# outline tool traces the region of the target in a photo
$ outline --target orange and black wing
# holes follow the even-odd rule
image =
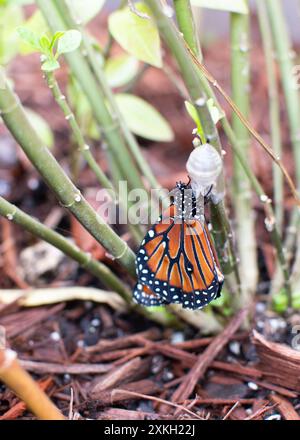
[[[220,294],[224,278],[219,268],[207,227],[202,225],[199,221],[176,223],[171,213],[170,217],[164,217],[148,231],[137,254],[137,274],[139,282],[134,291],[134,297],[137,302],[146,305],[158,305],[166,303],[181,303],[184,308],[199,309],[206,305]],[[148,289],[146,293],[144,286]]]

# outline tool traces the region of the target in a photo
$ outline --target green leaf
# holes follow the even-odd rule
[[[198,6],[200,7],[213,9],[222,11],[226,11],[238,13],[243,14],[248,14],[249,10],[247,4],[245,0],[191,0],[191,4],[194,6]]]
[[[162,67],[162,59],[159,34],[156,25],[152,19],[141,18],[130,10],[128,6],[122,9],[114,12],[110,15],[108,23],[110,32],[114,38],[120,45],[123,49],[138,59],[156,67]],[[148,7],[141,3],[136,3],[135,6],[137,10],[151,17],[151,13]]]
[[[51,50],[52,50],[57,40],[63,36],[64,34],[64,32],[62,31],[57,31],[52,38],[50,45]]]
[[[185,106],[188,113],[195,123],[197,127],[198,132],[203,130],[202,129],[202,128],[200,120],[196,109],[194,105],[187,101],[185,101]]]
[[[40,39],[38,35],[26,27],[19,27],[18,30],[19,35],[22,39],[24,41],[29,45],[36,50],[40,51],[41,48],[40,43]]]
[[[22,27],[25,30],[24,33],[27,31],[27,39],[22,37],[22,35],[19,35],[23,38],[19,42],[19,52],[24,55],[26,55],[38,51],[42,49],[39,43],[39,36],[40,36],[48,32],[48,27],[43,16],[39,10],[38,10],[26,21]],[[30,32],[31,34],[32,42],[30,39]]]
[[[136,96],[129,94],[116,94],[115,96],[121,112],[131,131],[135,134],[150,140],[170,142],[174,139],[174,134],[169,124],[161,114],[157,110],[144,100]]]
[[[95,17],[99,13],[103,6],[106,0],[67,0],[67,4],[68,4],[72,13],[76,20],[80,20],[84,24],[85,24]]]
[[[67,53],[74,51],[79,47],[81,43],[82,37],[80,32],[76,30],[68,30],[58,39],[57,52],[58,54],[62,54]]]
[[[60,66],[59,62],[56,59],[52,58],[47,58],[42,64],[41,68],[43,71],[47,71],[50,72],[58,69]]]
[[[42,36],[39,40],[39,44],[41,49],[44,53],[48,53],[49,51],[51,42],[47,36],[48,35],[42,35]]]
[[[131,81],[137,75],[139,68],[139,64],[137,60],[133,57],[126,54],[123,54],[116,57],[110,59],[106,62],[105,67],[105,72],[109,85],[114,88],[117,87],[121,87],[125,85]]]
[[[43,118],[38,114],[32,110],[28,108],[25,108],[27,116],[30,122],[43,142],[48,148],[52,148],[54,144],[54,137],[51,129],[45,119]]]

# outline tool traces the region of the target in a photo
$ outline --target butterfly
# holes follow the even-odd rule
[[[135,302],[144,306],[158,306],[172,303],[179,304],[188,309],[201,309],[220,296],[224,278],[220,268],[217,256],[204,216],[198,212],[196,197],[189,184],[179,182],[171,193],[174,199],[169,207],[149,230],[141,244],[136,257],[136,270],[138,281],[133,292],[133,297]]]

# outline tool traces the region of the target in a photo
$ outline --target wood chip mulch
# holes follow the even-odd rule
[[[108,420],[220,419],[243,420],[277,419],[300,420],[300,381],[299,376],[300,352],[284,344],[267,341],[263,335],[254,330],[247,332],[238,329],[246,314],[244,309],[230,320],[227,326],[217,337],[200,337],[190,329],[180,330],[162,329],[136,316],[120,315],[112,311],[108,307],[74,301],[69,304],[23,309],[16,305],[0,309],[0,325],[5,327],[8,345],[17,351],[22,366],[33,375],[41,387],[67,416],[71,413],[73,418],[84,418]],[[33,417],[11,391],[1,385],[0,390],[0,420],[15,419],[29,419]]]

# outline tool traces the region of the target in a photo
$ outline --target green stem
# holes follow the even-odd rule
[[[54,75],[53,72],[45,72],[45,76],[47,81],[48,86],[53,95],[54,98],[64,114],[65,118],[68,122],[72,131],[75,140],[78,146],[80,152],[89,166],[97,177],[98,181],[102,187],[111,190],[111,191],[115,198],[117,198],[114,188],[112,184],[105,174],[101,169],[91,153],[89,145],[85,141],[75,117],[65,97],[62,92]]]
[[[168,19],[162,12],[160,4],[158,0],[145,0],[151,9],[155,17],[161,32],[177,61],[179,65],[183,78],[191,96],[196,96],[203,97],[203,90],[207,98],[212,98],[219,111],[223,111],[213,91],[203,73],[196,66],[185,46],[184,40],[180,36],[171,20]],[[225,115],[221,120],[223,128],[232,146],[235,155],[237,155],[242,166],[249,179],[254,190],[258,195],[264,207],[268,223],[273,225],[273,230],[271,236],[275,247],[277,251],[277,256],[285,281],[288,291],[290,291],[289,282],[289,276],[285,259],[282,250],[282,244],[277,230],[273,220],[274,218],[272,207],[269,203],[265,203],[266,196],[259,182],[251,169],[247,158],[244,154]],[[227,241],[228,234],[223,234],[225,242]],[[203,119],[202,120],[204,127],[205,125]]]
[[[0,198],[0,215],[15,223],[34,235],[49,243],[77,262],[81,266],[98,278],[106,287],[115,291],[128,301],[131,300],[131,293],[110,270],[109,268],[102,263],[93,259],[89,253],[84,252],[75,245],[69,240],[51,229],[47,227],[1,197]]]
[[[80,192],[65,173],[47,147],[45,147],[29,121],[23,108],[19,100],[6,80],[5,87],[0,89],[0,111],[4,122],[31,162],[40,173],[47,185],[51,188],[62,205],[69,210],[90,233],[99,242],[125,267],[130,274],[135,275],[135,255],[128,246],[103,220],[93,209],[83,197]]]
[[[265,2],[259,0],[257,3],[257,9],[258,15],[264,50],[268,83],[269,105],[269,114],[271,130],[272,144],[274,152],[281,158],[282,153],[282,146],[280,124],[280,115],[279,96],[277,87],[276,72],[273,57],[273,48],[272,35]],[[276,223],[280,232],[282,231],[284,210],[283,207],[283,175],[275,164],[273,165],[274,194]]]
[[[236,231],[240,262],[239,266],[241,278],[243,282],[241,288],[242,294],[240,299],[241,303],[245,305],[249,304],[256,290],[258,275],[256,248],[256,241],[254,223],[254,218],[251,204],[252,196],[250,183],[245,172],[236,155],[234,155],[233,162],[233,196],[235,215],[237,226]],[[249,15],[245,14],[231,13],[231,74],[232,98],[244,116],[248,119],[250,107],[249,97],[250,89],[249,30]],[[245,157],[249,156],[250,139],[248,130],[241,122],[237,115],[233,112],[232,119],[232,125],[235,136]]]
[[[182,76],[190,95],[192,102],[196,108],[204,130],[206,137],[221,155],[222,150],[220,141],[216,127],[212,119],[203,94],[199,79],[198,70],[190,58],[181,35],[180,35],[172,21],[163,12],[159,0],[145,0],[152,11],[162,36],[171,50],[179,66]],[[213,225],[214,237],[220,258],[220,262],[225,274],[233,270],[237,273],[236,260],[232,243],[227,247],[228,237],[232,237],[232,235],[226,213],[223,200],[216,204],[211,204],[211,210],[216,213],[211,217],[219,222]],[[219,179],[218,191],[224,194],[224,176]]]
[[[81,153],[89,166],[95,174],[101,186],[110,191],[110,196],[116,201],[118,200],[118,196],[112,184],[101,169],[91,153],[90,148],[86,143],[75,117],[65,97],[62,93],[53,72],[45,72],[47,83],[56,101],[64,114],[66,119],[69,123],[74,137]],[[143,235],[141,234],[137,225],[133,225],[129,224],[128,226],[131,231],[133,236],[138,244],[142,241]],[[127,199],[125,200],[120,200],[121,207],[127,206]],[[123,180],[121,176],[119,180]]]
[[[190,0],[173,0],[174,6],[179,29],[180,29],[186,42],[195,55],[201,60],[202,56],[198,35],[193,17],[193,14],[190,2]]]
[[[88,99],[93,110],[95,117],[101,128],[102,133],[107,141],[108,149],[109,147],[119,168],[122,172],[122,176],[127,179],[130,189],[137,188],[143,188],[143,183],[135,166],[134,161],[127,149],[120,131],[119,122],[112,117],[106,105],[105,99],[83,54],[78,50],[71,53],[65,54],[65,58],[70,66],[73,73],[77,79]],[[39,7],[54,34],[57,31],[65,31],[69,29],[61,17],[52,0],[36,0],[36,3]]]
[[[281,81],[284,93],[290,129],[290,137],[293,148],[294,154],[295,169],[298,188],[300,188],[300,107],[299,94],[295,83],[296,79],[293,75],[295,66],[293,62],[294,53],[287,28],[282,7],[280,0],[262,0],[267,8],[276,54],[276,58],[278,62],[281,74]],[[300,247],[297,247],[295,260],[300,261]],[[293,282],[293,289],[297,282],[297,277],[292,276]],[[296,214],[299,218],[299,208],[295,208]],[[295,224],[299,223],[299,219],[297,219]],[[290,218],[294,218],[293,214]],[[290,227],[294,226],[290,223]],[[300,240],[296,240],[298,244]]]
[[[287,28],[280,0],[262,0],[265,4],[267,8],[276,52],[276,58],[279,64],[283,89],[285,97],[289,122],[290,127],[291,139],[294,152],[296,174],[298,187],[300,187],[300,105],[299,94],[295,82],[295,78],[293,77],[294,67],[293,59],[294,55]]]
[[[79,30],[82,34],[83,38],[83,50],[85,51],[87,60],[95,77],[99,84],[109,104],[109,106],[113,113],[114,120],[117,121],[123,136],[140,170],[147,180],[152,188],[160,188],[160,185],[154,176],[150,167],[141,152],[138,144],[134,136],[128,127],[119,109],[112,91],[108,84],[103,68],[87,35],[85,31],[81,26],[77,24],[64,0],[53,0],[60,14],[61,18],[63,18],[68,27]]]

